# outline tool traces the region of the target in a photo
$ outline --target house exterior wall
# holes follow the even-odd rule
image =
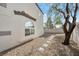
[[[19,4],[15,3],[11,4],[12,3],[8,3],[6,8],[1,6],[0,7],[0,32],[8,31],[12,33],[9,35],[0,35],[0,52],[15,46],[22,43],[23,42],[29,40],[33,38],[35,38],[39,36],[43,35],[44,31],[43,30],[43,15],[36,5],[33,3],[30,4],[26,3],[28,4],[22,3],[24,4],[20,3],[22,4],[18,3]],[[25,22],[28,22],[26,21],[30,21],[34,23],[35,29],[35,34],[29,36],[25,36]],[[37,19],[35,20],[37,21],[34,21],[30,19],[20,15],[16,15],[14,14],[14,10],[19,11],[24,11],[28,14]]]

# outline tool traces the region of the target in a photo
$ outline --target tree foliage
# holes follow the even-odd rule
[[[51,17],[48,17],[48,19],[46,23],[47,28],[51,28],[49,29],[53,28],[53,26],[52,22]]]
[[[61,19],[61,17],[60,16],[56,16],[54,20],[54,23],[57,24],[62,24]]]

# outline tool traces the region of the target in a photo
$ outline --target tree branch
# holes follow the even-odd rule
[[[78,9],[78,4],[76,3],[75,11],[74,12],[73,23],[76,21],[76,17]]]
[[[66,6],[66,12],[68,16],[69,14],[69,3],[67,3]]]
[[[67,27],[67,22],[70,26],[69,17],[70,17],[69,12],[69,7],[68,9],[69,5],[67,2],[66,6],[66,10],[67,16],[65,18],[65,22],[63,26],[64,26],[64,30],[65,34],[68,32]]]
[[[75,8],[73,20],[72,27],[70,31],[71,32],[73,32],[74,27],[75,29],[76,23],[76,17],[78,9],[78,4],[76,2],[76,7]]]
[[[67,28],[66,27],[67,23],[66,18],[67,18],[64,12],[60,9],[56,9],[56,10],[64,15],[65,22],[63,26],[63,30],[66,36],[67,32]]]
[[[56,10],[64,15],[64,18],[66,18],[66,16],[64,12],[60,9],[58,9]]]

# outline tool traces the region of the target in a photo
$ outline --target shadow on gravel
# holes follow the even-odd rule
[[[56,35],[55,34],[47,32],[46,32],[41,36],[40,37],[48,38],[46,37],[48,37],[52,35]]]
[[[53,50],[56,50],[55,54],[56,52],[55,56],[79,56],[79,48],[76,43],[71,40],[70,43],[71,44],[67,46],[63,45],[62,46],[63,39],[64,41],[64,36],[56,36],[54,39],[55,43],[51,43],[53,44],[51,46]],[[56,48],[53,48],[54,47]]]
[[[73,56],[79,56],[79,49],[76,48],[69,45],[68,47],[70,50],[70,54],[71,52]]]
[[[79,49],[76,48],[69,45],[70,46],[66,46],[66,47],[62,49],[58,49],[58,54],[56,55],[63,56],[79,56]]]

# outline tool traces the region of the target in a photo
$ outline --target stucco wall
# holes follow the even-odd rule
[[[13,4],[7,4],[7,8],[1,7],[0,5],[0,31],[11,31],[11,35],[6,35],[0,36],[0,51],[3,51],[10,48],[23,42],[28,40],[29,39],[35,38],[41,35],[43,35],[44,31],[43,30],[43,15],[42,14],[36,5],[32,3],[33,4],[19,4],[15,3]],[[35,34],[34,35],[26,36],[25,38],[25,22],[27,22],[28,21],[32,21],[34,23],[35,29]],[[36,21],[34,21],[30,19],[20,15],[14,15],[14,11],[13,13],[14,10],[24,11],[28,14],[34,17],[35,19],[36,17]]]

